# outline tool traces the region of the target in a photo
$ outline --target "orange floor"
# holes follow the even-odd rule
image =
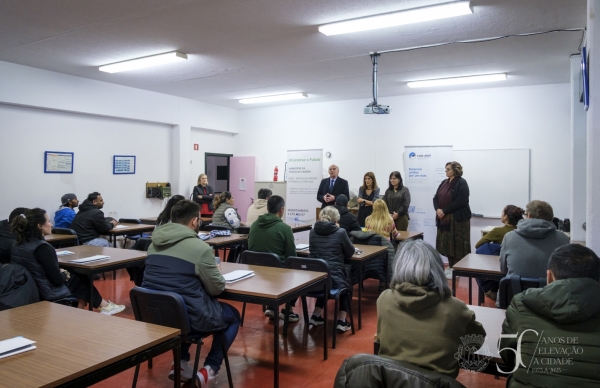
[[[329,335],[329,357],[327,361],[323,361],[322,334],[322,327],[311,329],[307,337],[303,339],[304,325],[302,321],[291,325],[287,340],[280,337],[280,387],[285,388],[301,387],[303,388],[332,387],[336,373],[344,359],[358,353],[373,353],[373,337],[376,331],[376,305],[378,281],[366,280],[363,295],[363,309],[362,330],[357,330],[355,336],[348,332],[338,335],[337,349],[331,349],[331,331]],[[229,351],[229,355],[235,388],[272,387],[273,377],[273,322],[263,316],[261,306],[249,304],[246,311],[245,326],[240,328],[237,338]],[[127,306],[126,311],[116,316],[134,320],[128,295],[133,285],[125,270],[119,270],[115,281],[112,277],[112,273],[106,273],[106,279],[94,282],[104,298]],[[153,369],[148,369],[146,364],[142,365],[137,387],[173,387],[173,383],[167,377],[173,356],[169,353],[155,359]],[[494,388],[505,387],[506,378],[496,379],[490,375],[461,371],[457,380],[468,387],[479,387]],[[133,368],[94,386],[96,387],[130,387],[133,379]],[[459,281],[458,297],[466,302],[468,298],[468,279],[462,277]],[[228,387],[224,365],[221,373],[212,387]],[[202,363],[210,344],[210,340],[203,346],[201,358]],[[308,298],[308,308],[311,313],[314,301]],[[486,298],[486,306],[494,307],[492,301]],[[356,318],[356,289],[353,308]],[[231,303],[241,311],[241,303]],[[107,336],[106,341],[112,340]]]

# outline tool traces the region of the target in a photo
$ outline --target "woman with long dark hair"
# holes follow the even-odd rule
[[[410,193],[407,187],[403,185],[402,177],[399,171],[393,171],[389,177],[389,186],[384,195],[383,199],[387,206],[398,231],[407,231],[409,222],[408,212],[411,200]]]
[[[13,219],[10,225],[16,237],[16,242],[11,251],[11,263],[21,265],[30,271],[37,285],[40,296],[40,299],[52,301],[57,300],[73,295],[79,299],[79,307],[84,308],[89,301],[89,281],[86,277],[75,274],[71,274],[67,271],[59,268],[58,261],[55,249],[44,240],[44,236],[51,234],[52,228],[49,217],[45,210],[39,208],[35,208],[26,211]],[[102,314],[113,315],[123,311],[126,307],[103,299],[94,286],[92,303],[94,308],[98,308]]]
[[[370,216],[373,210],[373,202],[379,198],[380,189],[379,188],[375,176],[373,172],[367,172],[363,178],[363,185],[359,188],[358,197],[357,201],[359,205],[359,209],[357,217],[357,220],[360,226],[365,226],[365,221],[368,216]]]
[[[170,222],[171,218],[171,210],[174,205],[180,201],[185,199],[185,197],[181,195],[173,195],[168,201],[165,207],[161,213],[159,215],[157,219],[156,225],[157,227]]]

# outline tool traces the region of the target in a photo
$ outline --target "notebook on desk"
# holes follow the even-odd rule
[[[5,340],[0,341],[0,359],[21,353],[32,350],[36,349],[36,345],[32,345],[36,342],[20,336]]]
[[[110,256],[102,255],[96,255],[85,258],[70,260],[68,261],[71,263],[79,264],[92,262],[106,260],[110,259]]]
[[[231,283],[235,282],[254,276],[254,271],[244,270],[236,270],[229,273],[223,275],[223,276],[227,283]]]
[[[309,244],[296,244],[296,249],[297,251],[306,250],[309,248]]]

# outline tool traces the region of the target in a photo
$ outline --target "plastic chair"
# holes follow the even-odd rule
[[[262,252],[258,252],[246,250],[247,251],[242,252],[240,260],[242,264],[263,266],[281,268],[281,262],[278,256],[273,253]],[[243,305],[241,317],[241,321],[240,325],[243,326],[244,319],[246,306],[246,302],[244,302]],[[278,313],[278,306],[272,306],[274,313],[277,319]],[[286,309],[290,310],[286,304]]]
[[[55,234],[59,234],[72,235],[77,236],[77,234],[73,229],[67,228],[52,228],[52,233]],[[80,245],[79,242],[78,238],[75,239],[75,244],[76,246]]]
[[[530,288],[542,288],[547,284],[547,280],[544,278],[522,278],[518,275],[505,276],[500,282],[498,293],[498,307],[505,310],[510,304],[514,296]]]
[[[328,293],[324,295],[322,292],[311,292],[302,296],[302,301],[305,312],[305,321],[308,322],[308,313],[306,309],[306,296],[317,298],[324,298],[326,304],[329,299],[334,299],[335,301],[332,347],[335,350],[337,332],[336,327],[340,297],[345,294],[349,294],[350,302],[352,299],[352,294],[351,289],[346,288],[336,289],[332,289],[332,284],[331,275],[328,263],[325,260],[316,258],[288,257],[285,263],[286,267],[291,269],[321,272],[326,272],[328,277],[327,284]],[[352,333],[354,336],[355,332],[351,303],[349,303],[349,309],[348,313],[350,320]],[[323,317],[326,321],[327,316]]]
[[[135,319],[139,321],[180,329],[181,333],[182,342],[190,342],[197,345],[192,376],[197,376],[201,347],[203,339],[209,336],[219,335],[223,336],[224,327],[208,332],[192,332],[190,325],[186,306],[182,297],[178,294],[173,292],[157,291],[139,287],[134,287],[130,292],[130,298]],[[224,338],[222,338],[223,351],[227,374],[230,388],[233,388],[232,380],[229,362]],[[135,387],[138,379],[140,364],[138,364],[135,371],[133,385]],[[149,366],[151,367],[150,359]]]
[[[123,243],[123,247],[125,248],[127,243],[127,239],[133,240],[136,241],[141,238],[150,236],[148,235],[144,235],[143,233],[139,233],[137,234],[127,234],[123,235],[124,239]],[[137,219],[119,218],[119,223],[141,224],[142,224],[141,220]]]

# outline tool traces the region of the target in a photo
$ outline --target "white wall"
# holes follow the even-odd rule
[[[380,186],[385,186],[390,172],[394,170],[403,171],[402,155],[405,145],[453,145],[455,149],[531,148],[531,199],[544,199],[552,205],[558,218],[570,217],[570,145],[570,84],[554,84],[548,85],[474,90],[380,98],[380,103],[392,106],[391,115],[364,115],[363,108],[370,99],[296,105],[242,111],[240,115],[242,132],[236,136],[235,156],[257,155],[257,180],[270,180],[275,165],[282,169],[287,149],[321,148],[332,153],[331,163],[339,164],[340,176],[350,180],[350,187],[358,187],[365,172],[374,170]],[[509,185],[512,183],[494,181],[494,166],[490,166],[489,182],[494,185]],[[464,177],[469,180],[469,171],[464,171]],[[326,158],[324,166],[329,164]]]
[[[162,210],[161,200],[145,198],[145,182],[150,181],[169,181],[171,166],[170,139],[170,126],[109,118],[105,118],[30,108],[0,105],[0,141],[2,148],[0,159],[3,186],[0,204],[0,218],[6,218],[12,209],[20,206],[45,208],[51,217],[60,205],[60,198],[64,193],[74,192],[82,202],[90,192],[97,191],[101,192],[106,203],[104,213],[117,212],[120,218],[155,216]],[[44,174],[44,151],[59,151],[74,152],[74,174]],[[113,155],[136,155],[136,175],[112,175]]]
[[[198,176],[202,173],[206,173],[205,160],[205,153],[233,154],[234,148],[235,134],[232,133],[220,132],[195,128],[192,127],[190,144],[191,154],[191,164],[190,183],[192,187],[197,185]],[[214,186],[215,176],[209,176],[209,185]],[[193,150],[193,144],[199,144],[199,150]]]

